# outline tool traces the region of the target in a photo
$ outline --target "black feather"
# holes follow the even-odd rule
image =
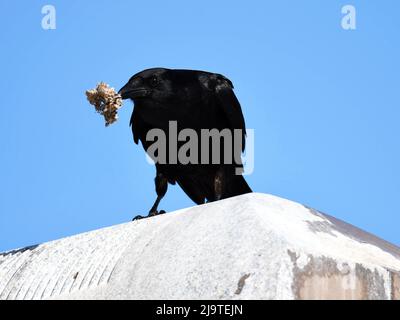
[[[131,98],[135,103],[130,122],[134,141],[136,145],[140,140],[147,151],[152,142],[145,139],[149,130],[158,128],[168,133],[169,121],[177,121],[178,129],[190,128],[199,133],[203,129],[242,129],[242,151],[245,151],[246,126],[241,106],[233,90],[234,86],[230,80],[222,75],[203,71],[185,70],[176,70],[160,68],[156,68],[143,71],[133,76],[120,92],[124,98]],[[156,163],[157,173],[157,181],[168,182],[173,184],[177,183],[192,200],[197,204],[250,192],[252,192],[242,175],[236,175],[235,168],[240,167],[242,163],[224,164],[173,164],[169,163],[164,164]],[[218,197],[216,189],[216,180],[220,185],[222,192]],[[202,151],[200,147],[199,154],[200,159]],[[135,92],[134,96],[130,96],[131,92]],[[165,194],[166,190],[162,195],[157,195],[161,197]]]

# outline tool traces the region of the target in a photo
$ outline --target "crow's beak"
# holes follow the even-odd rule
[[[144,97],[149,95],[151,91],[145,88],[133,88],[128,84],[127,84],[119,90],[118,94],[120,94],[123,100],[124,99],[131,99]]]

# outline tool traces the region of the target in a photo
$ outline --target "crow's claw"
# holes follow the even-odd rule
[[[161,210],[159,211],[151,211],[148,216],[149,217],[157,216],[158,215],[165,214],[166,212],[165,210]]]
[[[146,217],[139,215],[135,216],[132,220],[133,221],[135,221],[148,218],[159,215],[167,213],[166,212],[165,210],[161,210],[159,211],[153,211],[148,214],[148,216],[144,216]]]
[[[131,220],[134,221],[140,220],[145,218],[147,218],[140,215],[138,215],[136,216]]]

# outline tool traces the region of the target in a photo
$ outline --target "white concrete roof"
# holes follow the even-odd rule
[[[269,195],[254,193],[203,205],[181,210],[164,215],[98,230],[39,245],[0,254],[0,299],[323,299],[327,298],[364,299],[400,299],[400,248],[352,226],[297,203]]]

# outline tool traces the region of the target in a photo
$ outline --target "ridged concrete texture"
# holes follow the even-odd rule
[[[39,245],[0,254],[0,299],[400,299],[400,250],[395,246],[334,218],[299,204],[273,196],[255,193],[187,209],[152,218],[115,226]]]

